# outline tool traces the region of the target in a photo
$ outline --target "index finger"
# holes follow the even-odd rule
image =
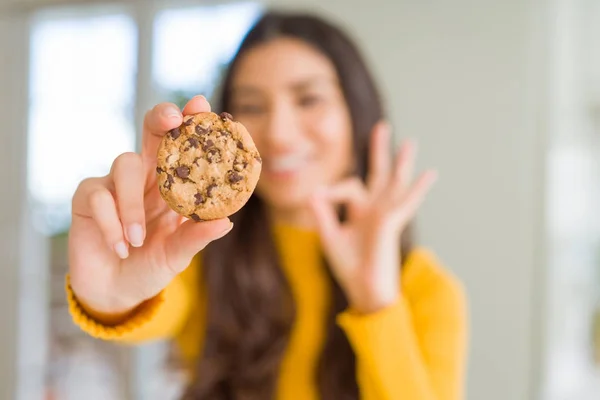
[[[371,193],[376,194],[383,190],[388,181],[391,167],[391,158],[389,152],[391,134],[391,130],[389,124],[383,121],[379,121],[375,126],[372,132],[369,155],[369,168],[367,178],[367,187]]]
[[[170,131],[180,126],[183,121],[183,116],[202,112],[206,112],[211,110],[209,103],[203,96],[196,96],[189,101],[182,113],[176,105],[171,103],[163,103],[159,104],[146,114],[144,119],[142,139],[142,147],[141,154],[148,173],[149,177],[154,176],[157,162],[157,153],[159,145],[165,135]]]

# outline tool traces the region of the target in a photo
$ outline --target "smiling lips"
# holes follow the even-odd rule
[[[265,157],[263,165],[263,172],[266,172],[271,178],[290,178],[296,175],[308,164],[309,158],[306,154],[289,154],[283,156]]]

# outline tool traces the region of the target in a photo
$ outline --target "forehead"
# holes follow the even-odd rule
[[[233,88],[245,87],[262,88],[276,88],[294,85],[307,81],[322,80],[326,81],[337,80],[337,75],[333,63],[322,53],[310,45],[298,39],[284,37],[271,40],[252,49],[242,56],[233,78]]]

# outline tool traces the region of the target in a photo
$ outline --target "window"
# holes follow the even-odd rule
[[[97,8],[85,13],[85,8],[83,12],[40,14],[33,24],[31,43],[30,101],[29,120],[29,189],[36,207],[38,227],[47,233],[52,234],[66,230],[70,221],[70,199],[79,182],[85,177],[105,175],[111,163],[118,154],[135,149],[135,128],[133,124],[136,100],[135,95],[137,64],[137,29],[135,20],[124,13],[98,15]],[[157,98],[182,105],[195,94],[212,95],[221,74],[234,54],[243,36],[261,13],[261,6],[255,3],[234,3],[223,5],[159,9],[154,18],[152,81],[146,83],[155,88]]]
[[[164,97],[182,106],[193,95],[202,94],[210,98],[224,70],[236,51],[242,38],[261,13],[261,6],[255,3],[241,3],[214,6],[174,9],[165,9],[157,14],[155,24],[153,70],[153,79],[157,88]]]
[[[131,18],[122,14],[99,16],[70,16],[62,17],[41,15],[33,25],[31,41],[30,107],[29,116],[29,175],[28,184],[33,200],[38,205],[40,228],[49,233],[55,233],[65,229],[69,225],[70,199],[79,182],[85,177],[105,175],[113,159],[120,153],[134,149],[135,133],[132,122],[135,86],[137,44],[135,23]]]

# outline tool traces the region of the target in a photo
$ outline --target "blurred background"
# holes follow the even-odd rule
[[[64,275],[67,269],[66,244],[71,196],[81,178],[107,173],[112,160],[120,153],[138,148],[142,114],[159,101],[182,103],[196,93],[210,97],[244,33],[267,7],[306,9],[325,15],[346,28],[363,48],[383,90],[397,136],[417,138],[421,151],[420,164],[437,166],[442,176],[418,219],[420,242],[431,247],[465,283],[470,301],[471,327],[468,385],[469,400],[590,400],[600,398],[600,95],[600,3],[596,0],[370,0],[171,1],[163,0],[0,0],[0,400],[59,399],[176,399],[182,379],[166,369],[164,342],[131,349],[90,340],[71,324],[64,298]]]

